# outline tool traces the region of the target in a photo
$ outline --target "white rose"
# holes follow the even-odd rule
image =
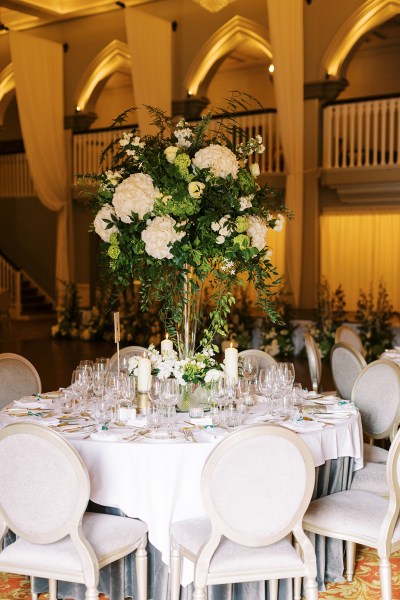
[[[204,183],[196,181],[193,181],[189,183],[188,187],[189,195],[193,198],[199,198],[202,196],[205,185]]]
[[[222,378],[223,375],[222,371],[215,369],[211,369],[206,373],[205,378],[205,383],[208,383],[212,381],[217,381]]]
[[[178,147],[174,146],[168,146],[164,151],[164,155],[165,155],[168,162],[172,164],[175,162],[177,151],[178,153]]]
[[[211,228],[214,232],[219,231],[220,227],[220,224],[218,222],[215,222],[211,223]]]
[[[278,214],[276,220],[274,228],[274,230],[278,232],[282,231],[283,225],[285,220],[282,214]]]
[[[247,234],[251,240],[251,246],[256,248],[260,251],[264,248],[266,244],[267,232],[267,227],[265,223],[258,217],[252,216],[248,216],[248,225]]]
[[[260,174],[260,168],[258,164],[259,163],[254,163],[249,166],[251,174],[254,177],[252,178],[257,178]]]
[[[225,178],[230,175],[236,180],[239,167],[237,159],[234,153],[226,147],[214,144],[209,145],[209,146],[199,150],[195,155],[193,159],[193,165],[199,169],[204,169],[208,168],[214,176]]]
[[[141,173],[136,173],[131,175],[116,187],[112,203],[114,205],[116,214],[123,222],[128,223],[132,221],[131,214],[134,211],[142,220],[146,213],[152,212],[154,206],[154,202],[156,198],[160,197],[160,191],[153,184],[153,180],[149,175]]]
[[[146,229],[142,232],[141,237],[145,244],[146,252],[151,256],[158,259],[171,259],[173,256],[170,251],[170,247],[177,241],[181,239],[185,236],[185,232],[177,232],[173,226],[177,223],[171,216],[159,216],[150,221],[148,219]]]
[[[225,242],[225,237],[221,235],[218,235],[216,239],[216,243],[221,245],[222,244]]]
[[[102,240],[108,243],[110,242],[110,236],[114,233],[118,232],[117,226],[113,225],[111,227],[107,228],[109,224],[107,221],[111,221],[111,216],[116,216],[114,208],[110,205],[106,204],[99,211],[94,220],[94,228],[96,233],[100,236]]]

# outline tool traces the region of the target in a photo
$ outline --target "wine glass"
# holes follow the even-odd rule
[[[258,384],[260,392],[265,396],[269,410],[271,407],[271,403],[273,395],[275,390],[276,384],[276,365],[268,365],[260,370]]]
[[[179,383],[177,379],[173,378],[167,378],[162,381],[161,391],[162,403],[166,406],[167,412],[167,416],[168,434],[172,436],[172,411],[173,407],[177,404],[179,398],[180,390]]]
[[[256,381],[258,374],[258,361],[256,356],[249,355],[243,357],[243,377],[250,382],[250,387],[252,394],[254,391],[254,385]]]
[[[157,377],[150,377],[148,392],[149,398],[151,402],[151,407],[152,411],[151,418],[152,424],[154,428],[158,428],[161,424],[162,410],[161,412],[162,399],[161,395],[162,393],[162,381]]]

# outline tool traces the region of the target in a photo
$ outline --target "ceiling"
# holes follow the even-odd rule
[[[19,30],[27,29],[50,23],[82,16],[106,12],[113,10],[119,10],[124,7],[130,7],[155,1],[157,0],[125,0],[122,2],[118,2],[111,0],[0,0],[0,23],[10,29]]]

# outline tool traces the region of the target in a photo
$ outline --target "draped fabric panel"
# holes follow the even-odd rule
[[[30,172],[36,192],[42,204],[52,211],[58,211],[56,259],[56,281],[69,281],[71,277],[69,256],[70,248],[68,237],[68,226],[71,203],[64,129],[63,66],[63,52],[62,45],[40,38],[17,32],[10,31],[10,49],[15,74],[17,102],[24,144]]]
[[[286,203],[294,213],[294,220],[287,226],[286,245],[286,276],[288,285],[293,293],[295,306],[299,304],[301,277],[303,189],[303,150],[304,128],[304,105],[303,100],[304,72],[303,21],[303,0],[266,0],[269,18],[269,29],[273,54],[273,61],[275,66],[274,81],[278,118],[287,174],[286,183]]]
[[[135,8],[129,8],[124,10],[125,16],[125,23],[129,48],[131,56],[133,87],[136,105],[140,109],[136,112],[141,134],[155,133],[150,126],[152,119],[142,105],[148,105],[163,110],[167,116],[171,116],[172,94],[172,30],[170,22],[141,11]]]
[[[331,213],[323,214],[320,219],[321,259],[321,275],[327,278],[332,292],[341,284],[345,295],[346,309],[350,311],[356,311],[360,289],[368,293],[372,284],[375,299],[379,281],[384,283],[388,292],[389,298],[396,311],[400,311],[400,211],[386,212],[370,212],[366,214],[364,210],[341,213]]]

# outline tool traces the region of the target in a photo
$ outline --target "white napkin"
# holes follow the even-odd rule
[[[123,441],[126,434],[114,432],[115,431],[103,430],[99,430],[101,431],[97,431],[90,434],[90,438],[97,441],[114,442],[118,442]]]
[[[27,409],[36,408],[49,408],[50,403],[43,400],[39,397],[32,395],[30,396],[24,396],[18,400],[14,400],[14,406]]]
[[[216,427],[211,428],[201,429],[192,429],[193,436],[197,442],[202,442],[207,443],[212,442],[216,442],[222,439],[228,432],[224,429]]]
[[[289,429],[296,432],[303,433],[311,432],[321,430],[324,428],[324,423],[317,421],[310,421],[302,420],[297,422],[285,421],[281,422],[280,425]]]
[[[54,426],[58,425],[60,421],[59,420],[58,418],[45,418],[38,416],[22,416],[18,417],[12,416],[13,421],[18,418],[18,422],[21,422],[34,423],[48,427],[49,426]]]

